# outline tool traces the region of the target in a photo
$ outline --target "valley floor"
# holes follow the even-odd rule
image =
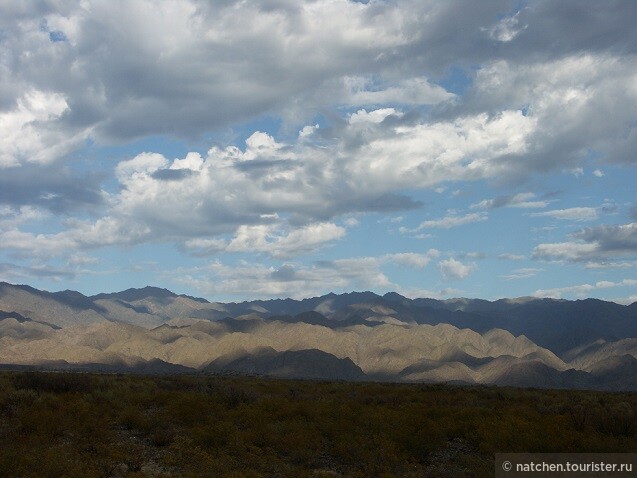
[[[0,476],[23,477],[170,477],[174,476],[247,477],[274,476],[284,477],[463,476],[493,476],[495,452],[637,452],[637,394],[434,385],[291,381],[248,377],[103,375],[79,373],[1,372],[0,377]]]

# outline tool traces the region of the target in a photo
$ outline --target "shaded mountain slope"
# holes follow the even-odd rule
[[[224,356],[219,358],[212,362],[203,369],[204,372],[232,372],[241,374],[262,375],[283,378],[326,380],[341,380],[354,381],[365,380],[366,374],[348,358],[340,359],[332,355],[317,349],[288,351],[278,352],[271,348],[263,348],[251,354]]]
[[[301,300],[281,299],[222,304],[174,293],[166,289],[150,287],[88,297],[74,291],[46,292],[29,287],[0,283],[0,363],[27,364],[66,363],[71,365],[102,364],[167,363],[198,370],[223,358],[234,357],[233,370],[253,369],[258,374],[284,373],[296,376],[319,373],[310,368],[312,357],[344,377],[355,369],[375,379],[507,384],[525,386],[625,389],[637,386],[637,307],[590,299],[577,301],[526,298],[489,301],[474,299],[410,299],[393,292],[382,296],[369,292],[333,294]]]
[[[479,332],[498,327],[508,330],[515,335],[524,334],[539,345],[547,348],[560,355],[575,347],[600,339],[615,341],[625,338],[637,337],[637,307],[620,305],[595,299],[589,299],[573,301],[546,299],[523,298],[518,300],[504,299],[492,302],[474,299],[457,299],[445,301],[437,301],[429,299],[416,299],[412,302],[417,306],[423,305],[473,315],[476,320],[470,325],[460,316],[456,319],[448,317],[447,322],[456,325],[468,326]]]
[[[17,286],[2,282],[0,286],[0,310],[16,312],[24,317],[28,317],[35,321],[46,322],[60,327],[64,327],[76,324],[86,324],[98,322],[105,320],[102,314],[103,309],[78,292],[67,291],[52,293],[35,289],[28,286]]]
[[[571,358],[570,363],[573,366],[585,370],[592,370],[599,363],[611,357],[616,357],[631,356],[637,359],[637,339],[624,339],[614,342],[607,342],[601,338],[593,343],[568,352],[566,357]]]
[[[165,324],[151,330],[129,324],[106,322],[49,331],[35,341],[18,336],[3,337],[0,352],[0,363],[33,364],[60,361],[77,364],[100,363],[109,365],[156,360],[192,368],[201,368],[211,364],[231,364],[227,357],[234,357],[230,370],[290,377],[323,378],[353,379],[364,374],[377,378],[414,381],[451,380],[473,383],[492,383],[495,379],[485,372],[484,366],[505,356],[514,363],[532,361],[541,363],[558,372],[565,370],[568,366],[549,351],[538,346],[523,336],[516,337],[504,330],[493,330],[483,334],[467,329],[459,329],[448,324],[428,325],[387,324],[363,325],[335,328],[298,322],[291,323],[248,316],[218,321],[194,321],[188,325],[176,326]],[[409,367],[427,362],[432,365],[426,370],[415,370],[410,375],[404,371]],[[317,368],[311,368],[312,360],[316,360]],[[300,355],[295,352],[313,350]]]
[[[452,299],[443,301],[431,299],[409,299],[395,293],[387,293],[383,297],[368,291],[336,295],[332,294],[300,300],[280,299],[221,304],[174,293],[166,289],[149,287],[87,297],[72,291],[49,293],[29,287],[0,283],[0,310],[12,311],[25,317],[63,327],[102,321],[124,322],[151,328],[176,319],[194,319],[217,320],[249,314],[286,322],[302,322],[329,327],[340,327],[378,322],[388,323],[450,324],[462,329],[467,327],[481,334],[495,328],[506,330],[517,336],[524,335],[537,344],[561,356],[568,351],[600,339],[610,342],[637,337],[637,305],[628,306],[592,299],[573,301],[526,298],[497,300],[492,302],[478,299]]]

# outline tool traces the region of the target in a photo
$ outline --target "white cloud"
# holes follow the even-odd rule
[[[11,229],[0,232],[0,242],[5,250],[10,250],[19,255],[25,257],[33,257],[46,258],[63,254],[76,250],[76,244],[71,235],[67,233],[49,234],[37,234],[30,232],[24,232],[17,229]]]
[[[307,125],[302,128],[299,132],[299,138],[303,138],[308,137],[315,133],[319,128],[318,124],[314,125]]]
[[[589,261],[584,264],[585,269],[629,269],[637,266],[637,261],[631,262],[604,261],[603,261]]]
[[[142,153],[131,159],[120,162],[116,167],[116,173],[119,180],[124,184],[131,183],[141,175],[147,176],[149,174],[168,166],[168,160],[158,153]]]
[[[427,266],[432,259],[437,258],[440,254],[438,250],[434,249],[430,249],[426,254],[410,253],[397,253],[384,255],[382,258],[391,262],[401,265],[416,268],[423,268]]]
[[[375,132],[371,130],[346,166],[348,175],[358,179],[361,185],[370,188],[430,188],[447,181],[474,180],[498,176],[505,173],[511,165],[497,161],[505,156],[521,155],[527,150],[527,140],[535,128],[535,119],[523,116],[520,111],[504,111],[494,117],[484,114],[462,117],[450,122],[430,123],[420,123],[413,125],[387,126]]]
[[[589,263],[592,268],[601,268],[604,264],[610,268],[623,267],[624,262],[617,263],[617,259],[625,257],[634,257],[637,252],[637,223],[611,226],[606,225],[583,229],[572,235],[572,241],[560,243],[547,243],[536,246],[532,257],[538,259]]]
[[[364,109],[358,111],[350,115],[349,120],[349,124],[352,125],[368,123],[372,123],[376,124],[380,123],[384,120],[391,115],[402,116],[402,112],[399,111],[393,108],[383,108],[379,109],[373,110],[369,112]]]
[[[342,238],[346,233],[345,229],[332,223],[315,223],[291,231],[285,235],[279,235],[275,226],[262,225],[250,226],[240,226],[234,237],[224,249],[228,252],[265,252],[276,258],[287,258],[310,252],[327,242]]]
[[[527,163],[507,164],[516,171],[549,164],[541,154],[557,167],[572,169],[574,156],[588,146],[611,152],[614,160],[634,139],[630,108],[637,93],[634,87],[635,71],[634,58],[593,51],[584,55],[580,46],[549,56],[540,44],[551,36],[545,33],[537,42],[517,43],[527,25],[551,30],[551,35],[568,33],[581,41],[570,20],[553,12],[556,28],[550,29],[528,9],[502,19],[490,28],[483,28],[502,15],[499,6],[438,5],[427,2],[354,2],[343,0],[321,0],[306,4],[226,1],[209,3],[181,0],[158,3],[144,0],[135,3],[86,1],[42,6],[28,5],[21,9],[5,9],[3,42],[9,55],[2,62],[7,92],[24,103],[33,91],[64,101],[64,115],[57,106],[45,122],[30,123],[40,134],[57,132],[58,138],[85,138],[88,132],[101,144],[167,133],[189,138],[266,114],[311,118],[324,106],[408,105],[437,104],[455,97],[431,79],[452,65],[479,65],[471,101],[455,101],[461,112],[452,123],[481,116],[477,112],[490,112],[480,121],[501,128],[509,122],[513,149],[502,148],[502,154],[532,153]],[[40,144],[28,141],[42,160],[58,156],[69,144],[59,150],[49,147],[59,141],[46,139]],[[458,17],[458,7],[463,11],[462,41],[448,42],[448,33]],[[484,51],[486,35],[508,48]],[[462,134],[459,143],[475,143],[476,134]],[[17,153],[9,148],[4,164],[15,163]],[[52,42],[50,32],[59,31],[66,41]],[[14,105],[2,112],[13,116],[20,110]],[[613,18],[620,23],[620,8]],[[589,121],[602,116],[604,121]]]
[[[236,265],[231,266],[215,261],[206,266],[180,270],[165,273],[166,277],[174,281],[194,287],[201,293],[210,296],[245,296],[246,291],[250,291],[251,297],[287,297],[302,298],[337,291],[365,290],[370,289],[382,291],[401,290],[399,285],[392,282],[381,269],[389,263],[419,269],[426,267],[431,260],[439,256],[439,251],[431,249],[425,253],[399,253],[385,254],[378,257],[360,257],[321,261],[309,266],[292,262],[284,263],[277,267],[243,261]]]
[[[72,146],[66,138],[85,137],[89,131],[102,143],[167,133],[189,137],[263,114],[293,108],[311,115],[309,105],[340,104],[346,97],[362,103],[404,100],[410,104],[436,103],[452,96],[441,87],[429,82],[416,67],[408,77],[392,80],[388,74],[396,65],[408,66],[413,57],[406,52],[418,42],[421,16],[445,16],[444,9],[417,4],[407,9],[403,5],[381,4],[368,5],[342,0],[305,3],[217,2],[210,3],[187,0],[121,2],[88,1],[43,5],[28,4],[20,9],[3,9],[3,55],[0,68],[3,78],[3,90],[22,99],[16,110],[4,113],[3,138],[12,139],[3,144],[2,164],[14,164],[27,152],[30,161],[48,161],[59,157]],[[372,70],[383,80],[379,90],[350,90],[345,85],[347,78],[366,78]],[[32,100],[36,94],[47,95],[46,102]],[[65,41],[53,41],[52,32]]]
[[[451,215],[440,219],[424,221],[413,231],[420,231],[425,229],[436,228],[448,229],[468,224],[484,221],[488,219],[488,215],[485,213],[471,213],[461,216]]]
[[[19,265],[8,263],[0,263],[0,280],[7,281],[21,281],[32,279],[42,279],[58,283],[74,279],[80,275],[92,275],[97,274],[91,270],[81,269],[71,264],[66,267],[58,267],[42,263],[36,262],[29,265]]]
[[[348,226],[349,227],[355,227],[360,225],[360,221],[354,217],[349,217],[344,220],[344,224]]]
[[[510,274],[503,275],[502,277],[508,280],[513,280],[529,278],[535,276],[537,273],[542,271],[542,269],[534,268],[521,268],[513,270]]]
[[[228,251],[286,259],[309,253],[344,236],[353,219],[371,211],[394,214],[420,206],[421,190],[449,191],[455,208],[471,190],[464,181],[518,186],[560,170],[580,176],[594,163],[593,177],[602,177],[607,163],[634,165],[637,142],[634,107],[637,100],[637,58],[633,53],[633,6],[583,8],[573,18],[548,2],[510,16],[500,4],[467,4],[407,1],[365,3],[340,0],[244,2],[150,1],[92,1],[3,4],[0,70],[0,167],[3,173],[0,201],[17,206],[0,221],[2,252],[39,257],[76,254],[78,259],[92,248],[173,242],[186,251],[202,255]],[[551,244],[538,244],[535,258],[579,262],[589,268],[632,267],[636,249],[632,224],[590,229]],[[487,220],[487,211],[498,207],[545,208],[552,202],[527,191],[478,201],[471,214],[457,213],[424,222],[411,233],[437,228],[449,228]],[[602,207],[543,211],[535,216],[573,220],[594,220],[607,211]],[[375,266],[394,263],[424,268],[431,259],[428,255],[379,255]],[[177,138],[194,151],[173,160],[156,138]],[[17,207],[31,203],[69,214],[47,221]],[[121,154],[138,138],[148,138],[145,152],[121,160]],[[263,122],[277,132],[247,131],[248,125]],[[459,92],[457,97],[435,82],[442,77]],[[206,152],[195,152],[209,137],[219,141]],[[76,178],[75,172],[96,167],[94,177]],[[101,146],[119,146],[115,154]],[[113,182],[109,170],[118,161]],[[81,203],[81,214],[68,213]]]
[[[475,264],[465,264],[455,259],[451,258],[439,262],[438,267],[445,280],[449,280],[456,279],[460,280],[466,278],[478,268]]]
[[[72,254],[69,258],[67,262],[69,266],[81,266],[91,264],[95,264],[99,263],[99,259],[82,253],[78,253],[76,254]]]
[[[468,252],[466,253],[459,254],[459,257],[463,258],[478,259],[485,259],[487,255],[481,252]]]
[[[571,208],[539,212],[528,214],[532,217],[548,217],[561,220],[588,221],[598,219],[599,215],[598,212],[598,208],[586,207],[575,207]]]
[[[276,258],[289,258],[312,252],[329,242],[342,238],[346,233],[345,229],[332,223],[314,223],[294,229],[285,231],[280,224],[258,225],[241,225],[230,240],[197,238],[185,241],[184,245],[185,249],[194,254],[200,256],[225,252],[258,253],[264,253]]]
[[[193,254],[202,256],[215,254],[225,250],[228,244],[227,240],[220,239],[193,238],[195,239],[189,239],[184,242],[185,249]]]
[[[276,216],[302,218],[303,223],[317,224],[345,213],[363,212],[388,207],[402,208],[413,207],[410,199],[395,195],[397,191],[445,181],[478,178],[488,175],[491,158],[523,149],[524,118],[516,113],[504,113],[495,119],[483,115],[463,118],[452,124],[383,125],[375,120],[367,125],[369,136],[360,146],[350,149],[350,136],[359,134],[358,122],[347,126],[327,149],[324,141],[314,143],[303,138],[292,144],[279,143],[272,136],[258,131],[249,136],[244,149],[212,147],[204,158],[196,152],[171,161],[159,153],[145,152],[116,166],[116,176],[123,188],[108,198],[108,211],[95,222],[72,221],[70,234],[82,245],[89,247],[132,244],[150,241],[183,243],[195,239],[219,239],[221,235],[240,234],[230,249],[238,249],[248,233],[270,253],[287,255],[312,250],[314,244],[341,237],[343,232],[334,225],[307,233],[284,221],[268,219]],[[488,219],[484,212],[423,222],[416,231],[431,227],[448,228]],[[267,246],[265,236],[278,236],[292,234],[286,239],[276,239],[281,249],[289,252],[275,253],[277,246]],[[393,112],[376,110],[363,115],[384,117]],[[321,231],[314,241],[311,235]],[[304,241],[309,247],[300,247]]]
[[[622,57],[592,52],[587,54],[577,53],[550,60],[522,64],[504,60],[498,60],[486,65],[478,71],[471,101],[479,108],[509,108],[513,105],[525,105],[526,114],[537,121],[532,135],[528,139],[528,162],[521,163],[512,172],[523,177],[531,171],[546,173],[551,168],[567,170],[578,177],[585,172],[579,164],[586,151],[594,150],[600,154],[602,160],[626,163],[634,160],[628,153],[629,148],[634,145],[637,133],[633,121],[634,113],[630,107],[637,99],[637,90],[634,86],[637,76],[637,57]]]
[[[492,209],[500,207],[510,207],[530,209],[535,208],[541,208],[545,207],[550,203],[547,201],[541,201],[533,200],[536,196],[534,193],[526,192],[524,193],[518,193],[514,195],[503,196],[492,199],[486,199],[471,205],[471,209]]]
[[[0,230],[6,230],[15,228],[22,224],[46,218],[51,215],[46,212],[32,206],[24,206],[17,208],[6,206],[0,206]]]
[[[498,255],[498,259],[502,259],[509,260],[517,261],[524,260],[526,257],[523,255],[511,253],[503,253]]]
[[[395,86],[372,89],[373,85],[371,85],[364,78],[346,78],[345,83],[349,93],[345,99],[346,104],[354,106],[361,105],[371,105],[394,104],[409,105],[434,104],[453,99],[455,95],[447,91],[443,88],[437,85],[433,85],[425,78],[410,78],[402,80]]]
[[[572,242],[565,242],[563,243],[547,243],[538,245],[534,249],[533,256],[534,258],[550,260],[552,259],[557,260],[577,261],[587,257],[593,256],[598,250],[598,244],[591,244]]]
[[[283,264],[278,268],[261,264],[243,263],[231,266],[216,262],[204,267],[179,270],[165,274],[172,280],[193,287],[201,293],[208,296],[244,297],[248,290],[251,298],[260,298],[283,297],[302,298],[319,295],[332,291],[344,291],[374,289],[391,289],[396,288],[379,268],[379,261],[374,258],[355,258],[321,262],[309,267],[292,263]]]
[[[614,302],[624,305],[630,305],[636,302],[637,302],[637,294],[633,295],[631,295],[627,297],[622,297],[613,299]]]
[[[406,297],[414,299],[417,298],[430,298],[442,300],[453,297],[460,297],[463,293],[460,289],[450,288],[446,288],[441,290],[419,289],[402,289],[402,288],[395,291]]]
[[[68,104],[63,95],[59,93],[42,91],[34,89],[25,93],[18,99],[14,108],[4,112],[0,111],[0,168],[16,166],[26,162],[41,163],[48,163],[69,152],[78,146],[82,140],[88,136],[88,131],[69,136],[67,132],[56,127],[56,123],[69,108]]]
[[[549,298],[560,299],[566,296],[574,296],[580,298],[590,296],[591,292],[596,290],[623,287],[633,287],[637,285],[637,280],[631,279],[626,279],[617,282],[607,281],[600,281],[594,284],[583,284],[558,288],[537,290],[533,295],[537,297],[545,297]]]
[[[519,26],[519,13],[513,16],[504,18],[494,26],[488,30],[489,36],[494,40],[505,43],[511,41],[517,37],[520,32],[524,30],[527,26]]]

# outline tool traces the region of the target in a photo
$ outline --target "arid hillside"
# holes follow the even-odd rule
[[[295,378],[413,382],[448,382],[468,384],[493,384],[551,388],[578,388],[616,390],[637,390],[637,307],[592,300],[571,302],[541,299],[523,299],[503,301],[408,299],[394,293],[381,296],[370,293],[331,295],[300,301],[280,300],[222,304],[175,294],[167,290],[150,287],[88,297],[72,291],[52,293],[4,283],[0,287],[0,363],[57,369],[110,370],[150,370],[160,373],[188,372],[235,373]]]

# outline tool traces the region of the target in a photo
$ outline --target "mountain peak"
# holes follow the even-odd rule
[[[161,299],[174,298],[178,295],[167,289],[151,286],[146,286],[142,288],[130,288],[123,291],[112,293],[102,293],[91,297],[92,300],[105,299],[118,299],[126,301],[135,301],[150,298]]]
[[[396,292],[387,292],[387,293],[383,295],[383,299],[394,302],[402,302],[408,300],[410,300]]]

